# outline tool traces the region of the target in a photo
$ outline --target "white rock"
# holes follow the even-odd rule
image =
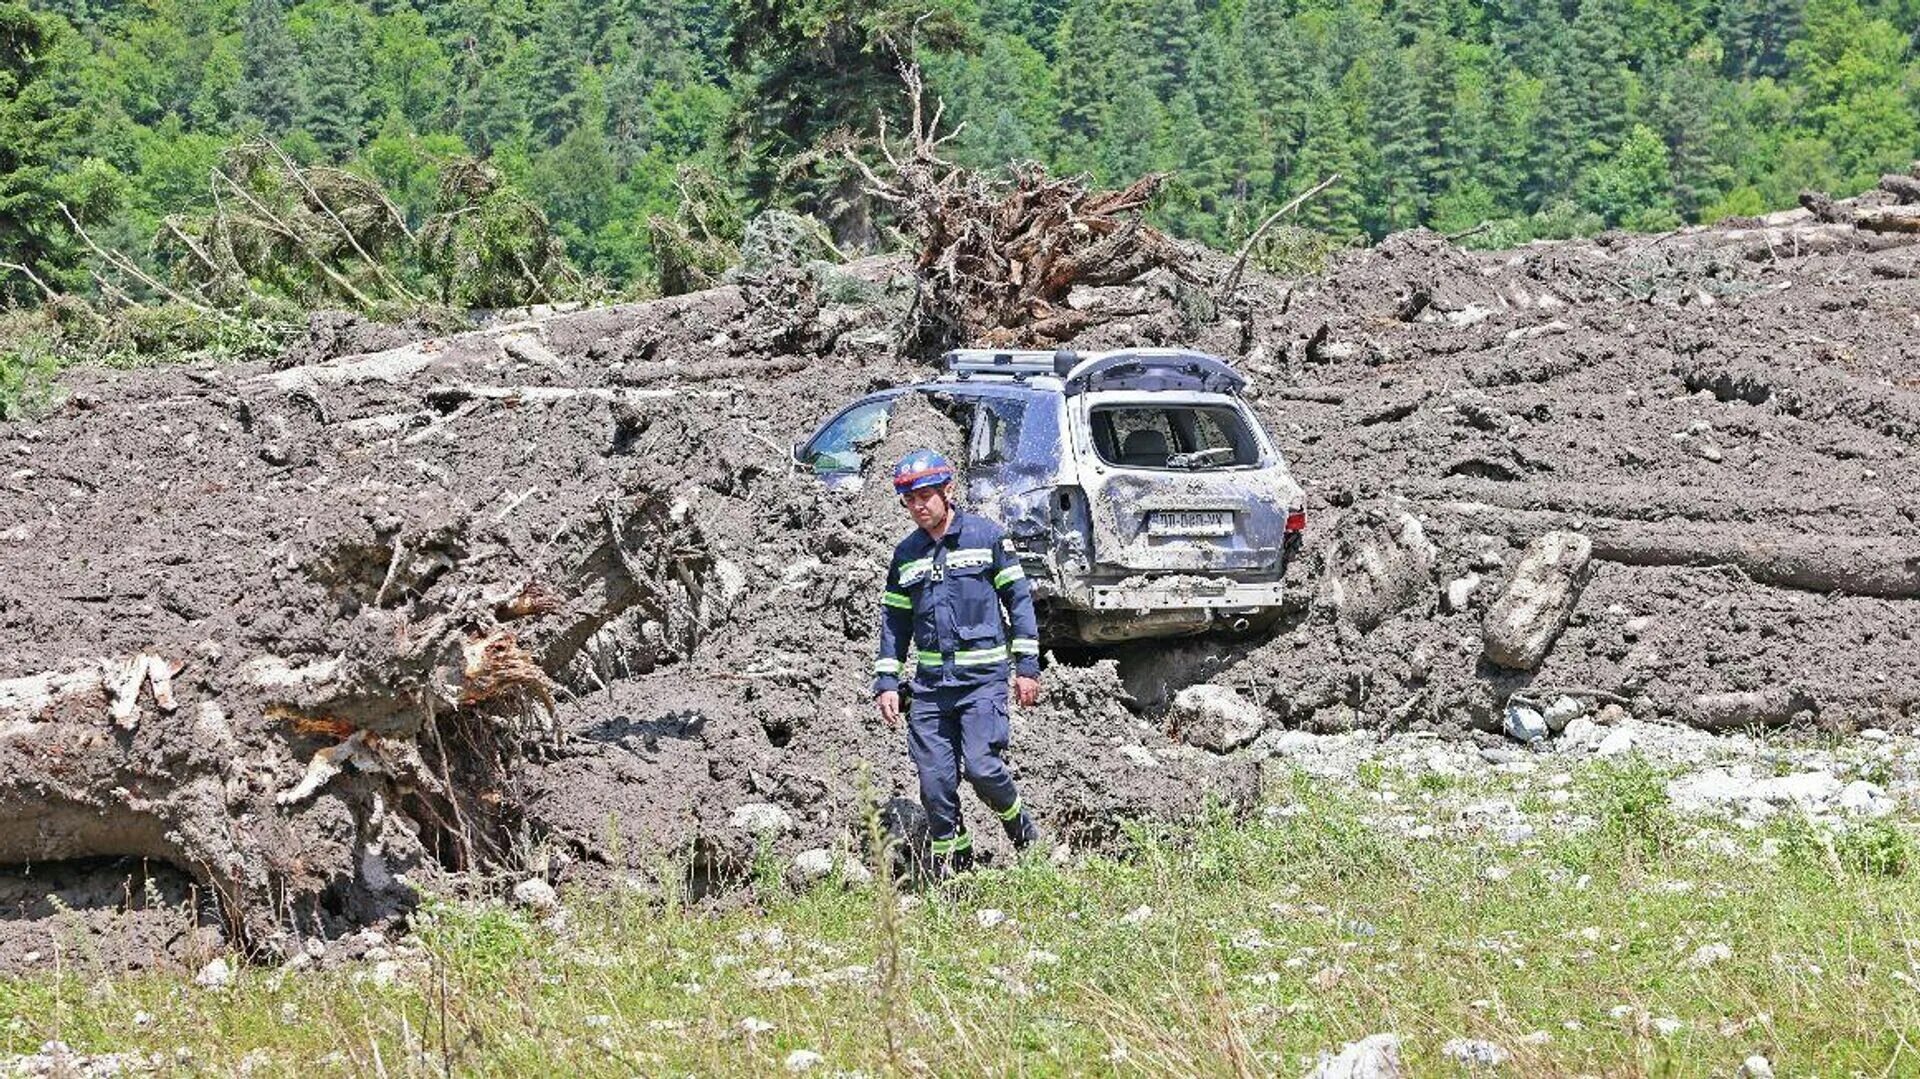
[[[784,1067],[790,1072],[800,1073],[808,1071],[821,1064],[824,1059],[819,1053],[805,1049],[796,1049],[789,1053],[784,1062]]]
[[[1456,612],[1465,610],[1472,597],[1482,584],[1483,579],[1479,573],[1471,572],[1465,576],[1452,581],[1445,587],[1444,602],[1447,611]]]
[[[1392,1034],[1377,1034],[1346,1045],[1338,1054],[1322,1052],[1315,1068],[1307,1074],[1306,1079],[1400,1079],[1404,1074],[1399,1057],[1399,1038]]]
[[[756,1017],[750,1016],[741,1020],[739,1027],[742,1031],[750,1036],[769,1032],[775,1029],[775,1024]]]
[[[209,989],[224,989],[232,984],[235,974],[233,967],[226,957],[217,957],[205,965],[194,977],[194,984]]]
[[[1731,958],[1732,949],[1724,943],[1715,942],[1702,946],[1694,952],[1688,961],[1688,965],[1697,969],[1704,969]]]
[[[1876,784],[1863,780],[1856,780],[1845,787],[1838,796],[1838,805],[1842,810],[1852,813],[1875,817],[1884,816],[1895,808],[1891,799],[1887,798],[1884,790]]]
[[[758,834],[765,834],[789,831],[795,826],[792,816],[779,806],[765,802],[755,802],[741,805],[734,810],[729,819],[730,826]]]
[[[1596,755],[1602,757],[1614,757],[1626,754],[1635,748],[1635,740],[1627,730],[1619,729],[1610,732],[1601,740],[1595,750]]]
[[[1665,788],[1669,801],[1678,809],[1685,811],[1697,811],[1717,805],[1747,801],[1753,797],[1755,790],[1751,777],[1736,776],[1723,768],[1713,768],[1703,772],[1684,775],[1669,781]]]
[[[1442,1055],[1455,1060],[1468,1067],[1498,1068],[1512,1057],[1509,1051],[1493,1042],[1477,1039],[1466,1039],[1456,1038],[1445,1043],[1441,1048]]]
[[[1145,905],[1141,905],[1128,912],[1120,918],[1121,924],[1134,925],[1142,924],[1152,918],[1154,911],[1152,907]]]
[[[1232,687],[1203,683],[1180,690],[1173,699],[1171,713],[1173,724],[1184,742],[1217,752],[1229,752],[1246,745],[1261,733],[1265,725],[1265,717],[1261,709],[1244,699]]]
[[[1737,1074],[1740,1079],[1774,1079],[1775,1074],[1770,1062],[1764,1055],[1755,1054],[1748,1057],[1742,1064]]]
[[[1590,717],[1580,716],[1569,721],[1561,736],[1570,745],[1583,748],[1589,748],[1595,746],[1604,739],[1605,735],[1601,727]]]
[[[1674,1017],[1655,1017],[1650,1020],[1650,1025],[1655,1033],[1662,1037],[1671,1037],[1684,1028],[1685,1024],[1681,1021]]]
[[[989,929],[994,928],[1006,922],[1008,918],[1005,912],[996,908],[984,908],[976,911],[976,922],[982,929]]]
[[[512,893],[514,902],[542,914],[551,913],[559,908],[560,900],[556,891],[548,882],[539,878],[530,878],[516,884]]]
[[[1564,695],[1554,699],[1542,713],[1549,729],[1556,733],[1562,732],[1572,720],[1585,714],[1588,709],[1587,703],[1579,698]]]
[[[1131,743],[1120,747],[1119,753],[1137,766],[1149,769],[1157,769],[1162,765],[1152,752],[1143,746]]]
[[[1789,802],[1811,808],[1817,808],[1834,800],[1842,792],[1842,783],[1827,771],[1810,771],[1788,776],[1774,778],[1762,784],[1765,792],[1762,796],[1776,802]]]
[[[834,853],[821,847],[801,852],[795,856],[792,865],[792,875],[795,881],[803,885],[819,881],[831,875],[835,866]]]
[[[1503,593],[1489,609],[1482,626],[1484,658],[1498,666],[1518,670],[1536,670],[1557,640],[1579,599],[1591,570],[1591,542],[1578,532],[1559,531],[1547,533],[1529,545]]]
[[[1511,738],[1524,743],[1532,743],[1545,738],[1549,732],[1548,724],[1542,715],[1533,709],[1522,705],[1509,705],[1504,714],[1504,731]]]

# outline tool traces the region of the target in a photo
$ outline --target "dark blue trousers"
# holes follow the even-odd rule
[[[909,752],[918,772],[922,802],[937,855],[970,846],[957,838],[965,835],[959,803],[959,782],[963,776],[1001,821],[1015,820],[1021,811],[1018,790],[1001,755],[1009,742],[1008,687],[1003,681],[983,685],[914,692],[907,718]]]

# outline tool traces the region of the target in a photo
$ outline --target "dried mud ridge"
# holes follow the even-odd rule
[[[11,903],[0,927],[0,967],[77,918],[109,963],[168,963],[213,940],[278,954],[404,914],[421,885],[455,888],[469,871],[726,892],[756,860],[853,845],[867,804],[899,808],[914,789],[901,746],[870,717],[866,686],[883,558],[905,524],[877,484],[856,499],[828,498],[787,467],[784,446],[849,396],[928,372],[897,356],[894,335],[913,292],[898,263],[874,260],[782,278],[776,306],[763,278],[658,302],[539,317],[368,353],[353,326],[329,320],[281,366],[71,373],[67,404],[43,422],[0,426],[0,853]],[[1911,349],[1920,294],[1910,233],[1861,226],[1910,212],[1880,195],[1740,226],[1468,254],[1429,234],[1402,234],[1296,284],[1249,275],[1230,297],[1195,293],[1193,268],[1070,293],[1082,348],[1178,342],[1227,355],[1254,379],[1263,416],[1310,494],[1309,554],[1294,569],[1298,607],[1276,635],[1054,659],[1046,704],[1017,717],[1014,761],[1028,797],[1059,839],[1101,844],[1129,817],[1176,819],[1258,798],[1262,763],[1285,730],[1409,729],[1497,739],[1514,707],[1726,728],[1797,723],[1911,729],[1920,711],[1914,632],[1920,625],[1920,376]],[[896,424],[891,446],[946,437],[925,415]]]

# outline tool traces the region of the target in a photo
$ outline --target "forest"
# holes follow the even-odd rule
[[[1170,174],[1152,217],[1172,234],[1223,247],[1238,243],[1271,210],[1332,174],[1340,179],[1301,209],[1298,224],[1345,244],[1420,225],[1491,247],[1617,228],[1651,231],[1788,207],[1803,188],[1851,192],[1920,155],[1920,0],[648,0],[46,0],[29,5],[0,2],[0,282],[19,306],[72,295],[143,302],[173,291],[195,308],[225,294],[362,307],[423,297],[466,307],[571,294],[647,294],[661,288],[661,245],[695,230],[724,244],[761,209],[787,207],[817,216],[843,252],[885,248],[888,225],[836,148],[872,135],[883,113],[899,124],[901,59],[917,59],[958,136],[947,148],[960,162],[991,171],[1025,159],[1111,187],[1152,171]],[[345,288],[294,220],[322,179],[357,219],[349,237],[375,285]],[[500,258],[526,288],[474,286],[473,265]]]

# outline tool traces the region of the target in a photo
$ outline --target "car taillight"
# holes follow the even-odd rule
[[[1306,524],[1306,516],[1304,508],[1294,508],[1289,511],[1285,525],[1285,531],[1289,533],[1303,532]]]

